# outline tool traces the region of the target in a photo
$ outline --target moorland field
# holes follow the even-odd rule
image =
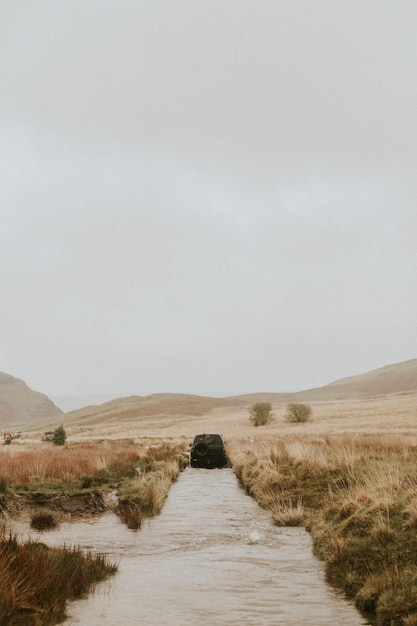
[[[139,528],[142,515],[157,513],[161,508],[170,485],[184,466],[184,452],[195,433],[218,432],[224,435],[235,474],[247,492],[269,511],[275,525],[303,525],[311,532],[315,554],[323,561],[328,580],[347,595],[378,626],[417,626],[417,533],[417,358],[296,394],[251,394],[226,398],[214,398],[181,394],[157,394],[150,396],[133,396],[22,424],[23,436],[3,448],[0,458],[4,471],[0,484],[5,503],[9,494],[43,490],[86,495],[85,491],[117,489],[122,505],[118,513]],[[251,405],[263,401],[271,402],[274,418],[269,424],[255,427],[249,418]],[[311,420],[304,423],[289,423],[285,417],[290,402],[308,403],[313,412]],[[60,424],[64,425],[68,439],[63,448],[41,441],[42,432]],[[13,538],[2,542],[8,560],[7,551],[16,550]],[[138,462],[143,473],[139,479],[135,471]],[[28,471],[21,475],[24,457]],[[15,610],[13,597],[11,616]]]
[[[121,398],[96,406],[90,406],[50,418],[33,420],[22,425],[25,432],[23,441],[38,441],[43,431],[62,423],[67,431],[68,441],[83,441],[95,439],[138,439],[149,438],[164,439],[179,438],[190,439],[198,432],[220,432],[229,440],[254,438],[259,439],[294,436],[319,436],[348,433],[374,434],[383,432],[414,437],[417,433],[417,358],[401,363],[387,366],[365,374],[344,379],[322,387],[291,394],[281,393],[261,393],[221,398],[182,394],[159,394]],[[269,424],[255,429],[248,418],[250,405],[259,401],[268,401],[273,405],[274,420]],[[285,421],[286,408],[289,402],[302,402],[311,405],[313,412],[312,420],[305,424],[292,425]]]

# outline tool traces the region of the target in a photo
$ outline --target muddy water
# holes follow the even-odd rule
[[[173,487],[161,515],[145,523],[140,531],[128,531],[112,513],[93,521],[77,524],[63,524],[58,532],[42,533],[42,540],[53,544],[72,543],[97,549],[116,556],[119,562],[119,572],[113,577],[98,586],[95,593],[82,600],[70,604],[67,626],[111,626],[117,625],[174,626],[187,623],[204,624],[208,626],[288,626],[306,624],[317,626],[359,626],[367,623],[351,605],[329,588],[324,581],[322,565],[313,557],[309,535],[301,528],[278,528],[271,525],[270,515],[264,511],[239,487],[232,470],[205,470],[188,468]]]

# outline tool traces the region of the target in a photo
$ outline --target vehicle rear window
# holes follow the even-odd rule
[[[205,441],[207,444],[218,445],[220,446],[224,444],[223,443],[221,436],[217,434],[208,434],[204,435],[197,435],[194,440],[194,444],[195,444],[201,441]]]

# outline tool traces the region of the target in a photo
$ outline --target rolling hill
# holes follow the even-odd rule
[[[185,421],[193,417],[199,417],[223,410],[229,412],[233,410],[239,411],[246,410],[252,403],[263,400],[282,405],[289,402],[306,402],[362,399],[393,394],[417,391],[417,359],[383,367],[364,374],[338,380],[322,387],[293,393],[257,393],[221,398],[184,394],[154,394],[147,396],[133,396],[116,399],[97,406],[90,406],[65,414],[66,423],[73,426],[95,427],[100,424],[118,422],[127,424],[132,421],[140,422],[146,419],[147,423],[157,424],[161,427],[170,423],[170,419]]]
[[[316,394],[320,396],[322,394],[328,399],[339,399],[360,398],[390,394],[409,392],[417,390],[417,359],[413,359],[407,361],[383,367],[358,376],[354,376],[338,380],[321,388],[304,392],[311,396]]]
[[[237,396],[242,399],[256,401],[263,399],[274,401],[302,402],[315,401],[349,400],[413,391],[417,391],[417,358],[406,361],[389,365],[358,375],[337,380],[324,386],[287,394],[279,394],[271,393]]]
[[[324,386],[293,393],[256,393],[227,397],[211,397],[188,394],[161,393],[144,396],[135,395],[115,399],[99,405],[93,405],[63,414],[45,395],[33,391],[22,381],[6,374],[0,374],[0,423],[3,427],[32,430],[36,428],[56,426],[57,419],[62,417],[66,427],[78,429],[90,428],[95,430],[106,427],[125,427],[129,431],[129,425],[134,423],[138,429],[142,423],[159,430],[168,429],[174,422],[180,424],[190,424],[195,419],[210,415],[243,414],[252,403],[259,401],[270,401],[273,405],[282,407],[289,402],[318,402],[349,401],[417,392],[417,358],[407,361],[390,365],[362,374],[334,381]]]

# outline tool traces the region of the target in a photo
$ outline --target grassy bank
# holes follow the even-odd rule
[[[42,511],[32,517],[32,526],[52,517],[55,525],[56,518],[48,512],[48,502],[55,503],[58,496],[65,496],[65,502],[81,495],[115,491],[119,497],[118,514],[129,528],[139,528],[143,517],[159,513],[167,496],[170,487],[186,464],[181,445],[169,444],[150,446],[121,443],[84,444],[62,447],[44,447],[36,446],[32,449],[15,448],[8,446],[0,452],[0,521],[9,499],[20,495],[39,503],[42,495]],[[98,581],[113,573],[117,568],[101,556],[85,553],[78,549],[50,548],[41,543],[32,542],[21,544],[15,537],[2,535],[0,539],[0,626],[18,624],[34,626],[58,623],[64,618],[66,601],[84,595]]]
[[[315,552],[324,562],[328,580],[354,600],[359,609],[372,615],[378,626],[411,626],[417,623],[417,447],[405,438],[386,435],[368,437],[364,436],[342,436],[308,440],[295,437],[285,442],[255,443],[232,447],[229,451],[236,474],[249,493],[264,507],[270,510],[277,525],[304,525],[312,534]]]
[[[185,445],[176,443],[152,445],[111,442],[105,443],[78,444],[62,447],[48,446],[47,448],[38,446],[28,449],[7,447],[0,450],[0,506],[2,494],[36,495],[51,496],[59,494],[73,496],[91,493],[116,491],[122,500],[140,506],[144,515],[154,515],[160,511],[170,486],[188,462],[182,453]]]
[[[119,485],[118,492],[120,501],[119,510],[121,517],[129,528],[140,528],[142,517],[156,515],[160,513],[172,483],[176,481],[181,471],[186,467],[188,460],[182,453],[183,445],[165,444],[148,448],[139,456],[138,463],[134,469],[134,476],[125,480]]]
[[[159,468],[163,462],[175,462],[181,467],[180,453],[184,446],[173,444],[166,444],[150,446],[121,442],[112,442],[108,443],[92,443],[68,445],[63,447],[49,445],[45,447],[37,446],[26,448],[9,446],[0,448],[0,493],[31,493],[35,492],[76,494],[88,490],[117,490],[123,482],[136,476],[139,469],[146,471],[153,470],[156,459],[161,462]]]

